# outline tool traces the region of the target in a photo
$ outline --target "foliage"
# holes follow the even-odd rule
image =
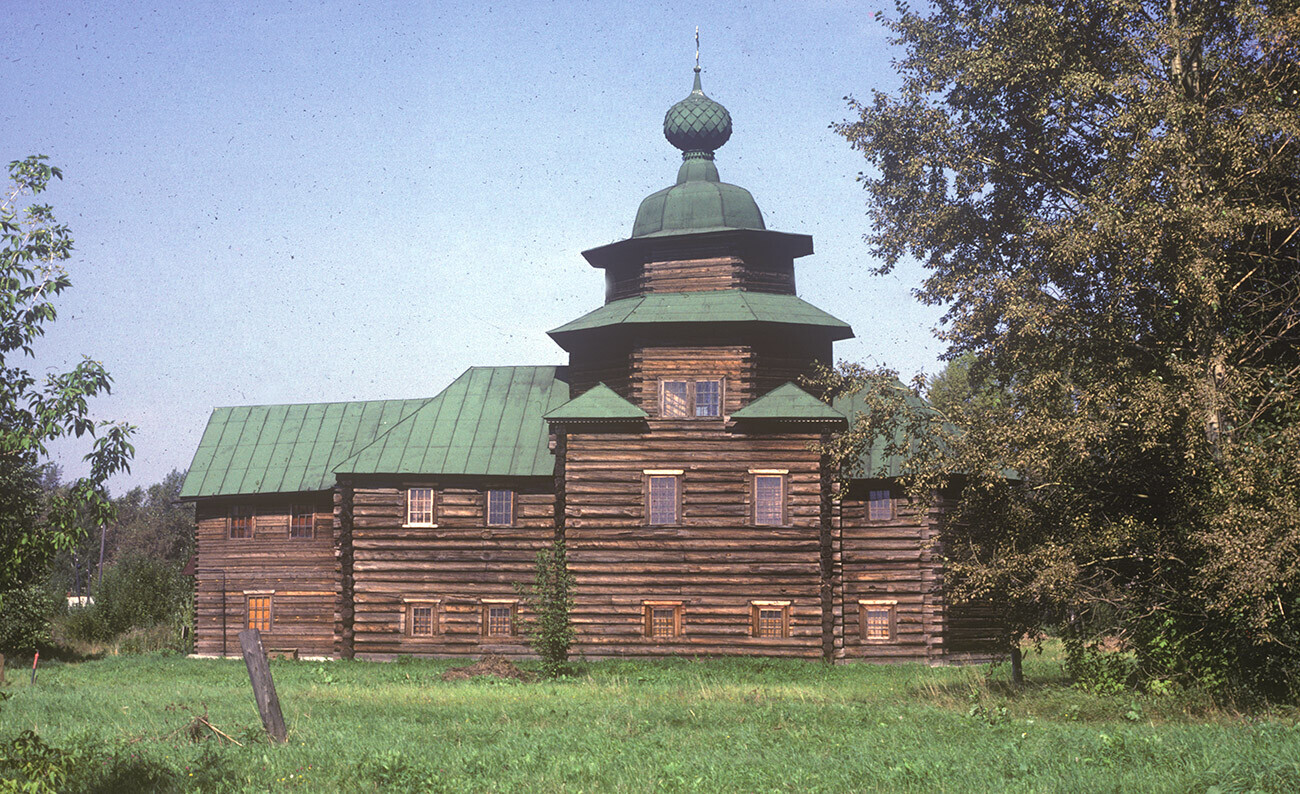
[[[1221,689],[1285,697],[1300,678],[1300,643],[1294,613],[1300,594],[1300,239],[1300,67],[1295,56],[1300,24],[1292,5],[1261,0],[1096,0],[1084,3],[940,0],[917,11],[902,3],[887,24],[900,48],[901,91],[850,104],[859,117],[836,128],[872,167],[862,177],[873,223],[870,239],[886,273],[911,254],[929,270],[918,297],[947,309],[940,333],[953,357],[971,355],[970,377],[1003,388],[1006,398],[952,417],[965,431],[942,463],[964,491],[947,540],[952,584],[963,597],[996,599],[1023,620],[1052,626],[1086,646],[1107,638],[1133,649],[1140,680],[1213,683]]]
[[[1211,790],[1292,792],[1300,786],[1300,733],[1293,710],[1242,716],[1211,706],[1202,694],[1100,696],[1067,685],[1058,645],[1025,660],[1030,685],[1016,694],[984,668],[931,668],[920,665],[833,665],[796,659],[620,660],[584,663],[570,680],[524,684],[481,679],[444,684],[439,675],[459,661],[414,659],[405,664],[341,661],[326,663],[335,683],[322,687],[316,662],[272,661],[272,670],[290,728],[290,742],[273,748],[247,738],[263,732],[248,693],[243,660],[200,660],[161,655],[119,656],[86,663],[44,665],[36,687],[14,683],[0,726],[4,738],[37,724],[44,742],[71,753],[68,790],[364,791],[369,790],[613,791],[650,789],[670,791],[1097,791],[1179,792]],[[182,730],[195,715],[191,704],[244,747],[209,738],[194,743]]]
[[[566,547],[563,540],[557,540],[550,546],[539,551],[536,558],[534,580],[527,593],[526,601],[534,615],[527,625],[530,644],[540,657],[543,675],[553,678],[563,674],[567,668],[568,654],[574,635],[571,619],[573,604],[574,580],[567,567]]]
[[[45,743],[35,731],[27,730],[6,741],[0,741],[0,793],[19,792],[34,794],[53,794],[64,791],[68,776],[68,753]]]
[[[59,605],[47,590],[37,585],[31,585],[8,592],[0,605],[0,654],[30,654],[49,644],[51,619]]]
[[[144,488],[136,487],[112,499],[114,518],[99,532],[92,526],[84,526],[86,532],[77,543],[55,555],[51,563],[51,582],[71,593],[88,594],[95,583],[101,542],[104,546],[104,557],[106,565],[128,557],[149,557],[183,566],[194,552],[193,504],[178,501],[185,473],[173,470],[162,481]],[[45,486],[47,492],[57,492],[63,489],[56,477]]]
[[[103,581],[94,591],[94,605],[74,610],[64,625],[64,629],[71,638],[84,641],[107,641],[138,627],[142,629],[169,622],[182,622],[191,612],[192,584],[188,577],[181,575],[177,564],[149,557],[128,557],[106,569]]]
[[[101,523],[111,518],[111,506],[103,485],[109,476],[127,468],[133,449],[129,441],[133,428],[127,425],[92,421],[89,412],[89,399],[110,392],[111,378],[99,362],[86,358],[69,372],[47,374],[41,382],[18,362],[34,356],[33,346],[57,315],[53,300],[72,284],[61,263],[70,258],[73,240],[67,227],[57,222],[49,205],[33,204],[20,209],[23,198],[43,193],[52,179],[63,177],[59,169],[48,165],[42,155],[9,163],[10,185],[0,204],[0,479],[22,477],[46,453],[45,444],[59,437],[97,435],[88,456],[91,474],[72,483],[65,493],[49,500],[42,521],[31,522],[34,497],[24,485],[18,506],[5,499],[6,516],[0,516],[0,595],[34,580],[37,570],[42,576],[51,554],[72,545],[80,537],[82,521]]]

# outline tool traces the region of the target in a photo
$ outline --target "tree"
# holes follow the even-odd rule
[[[947,307],[940,332],[952,356],[971,355],[971,373],[1006,387],[1008,398],[969,425],[944,465],[966,483],[950,541],[952,581],[963,597],[992,597],[1067,634],[1079,660],[1088,661],[1099,636],[1119,637],[1137,652],[1139,678],[1195,681],[1226,690],[1280,693],[1298,682],[1300,634],[1293,616],[1300,607],[1300,156],[1300,18],[1290,4],[1265,0],[1105,0],[1020,2],[938,0],[921,13],[901,3],[887,24],[903,54],[896,63],[902,90],[849,103],[857,118],[836,128],[871,164],[862,176],[873,226],[869,238],[886,274],[905,256],[918,257],[929,272],[918,292],[921,301]]]
[[[62,265],[70,257],[73,241],[67,227],[57,222],[49,205],[35,204],[19,209],[22,199],[44,192],[53,178],[63,178],[59,169],[48,165],[44,156],[33,156],[9,164],[10,185],[0,206],[0,478],[6,483],[0,505],[0,605],[4,594],[43,576],[52,553],[72,546],[84,533],[82,522],[103,523],[112,517],[112,507],[103,483],[114,473],[127,469],[133,449],[129,441],[133,428],[123,423],[94,422],[89,415],[89,399],[110,392],[111,378],[100,363],[87,358],[69,372],[48,374],[40,381],[19,363],[34,356],[33,345],[57,315],[53,300],[72,283]],[[86,455],[91,474],[72,483],[66,492],[41,501],[39,464],[49,441],[68,436],[95,436],[92,450]]]

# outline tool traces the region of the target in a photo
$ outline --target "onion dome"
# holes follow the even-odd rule
[[[664,134],[668,141],[684,152],[684,158],[690,159],[694,156],[713,160],[713,152],[729,140],[732,130],[731,116],[725,107],[705,95],[701,88],[700,69],[696,66],[693,89],[689,96],[674,105],[667,111],[664,121]]]
[[[664,134],[668,141],[683,152],[683,163],[679,170],[676,184],[649,196],[640,205],[632,234],[632,238],[729,229],[765,229],[761,213],[751,194],[741,187],[721,182],[714,161],[714,152],[729,140],[732,130],[731,116],[726,108],[702,93],[700,70],[696,65],[693,89],[689,95],[669,109],[664,119]]]

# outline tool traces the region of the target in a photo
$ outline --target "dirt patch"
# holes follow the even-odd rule
[[[453,681],[466,680],[476,677],[491,677],[505,679],[512,679],[528,682],[537,680],[536,674],[520,669],[503,656],[490,654],[468,666],[451,668],[445,671],[440,678],[444,681]]]

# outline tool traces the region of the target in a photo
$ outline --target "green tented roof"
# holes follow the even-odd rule
[[[644,419],[648,416],[645,411],[622,397],[602,382],[582,394],[546,414],[545,419],[549,421],[633,420]]]
[[[752,292],[738,290],[724,290],[677,293],[654,293],[612,302],[547,333],[562,346],[564,338],[576,332],[621,325],[671,323],[765,323],[819,327],[825,329],[833,340],[853,337],[850,325],[792,295]]]
[[[369,443],[430,400],[423,399],[257,406],[223,407],[214,409],[181,489],[180,499],[211,496],[325,490],[334,487],[333,467]]]
[[[845,421],[845,415],[831,406],[814,397],[794,384],[787,382],[759,398],[732,414],[732,419],[774,419],[816,421]]]
[[[548,427],[542,416],[569,400],[569,388],[554,366],[526,367],[476,367],[469,369],[444,390],[363,449],[334,467],[335,473],[436,474],[519,476],[550,476],[553,472],[553,458],[548,447]]]

